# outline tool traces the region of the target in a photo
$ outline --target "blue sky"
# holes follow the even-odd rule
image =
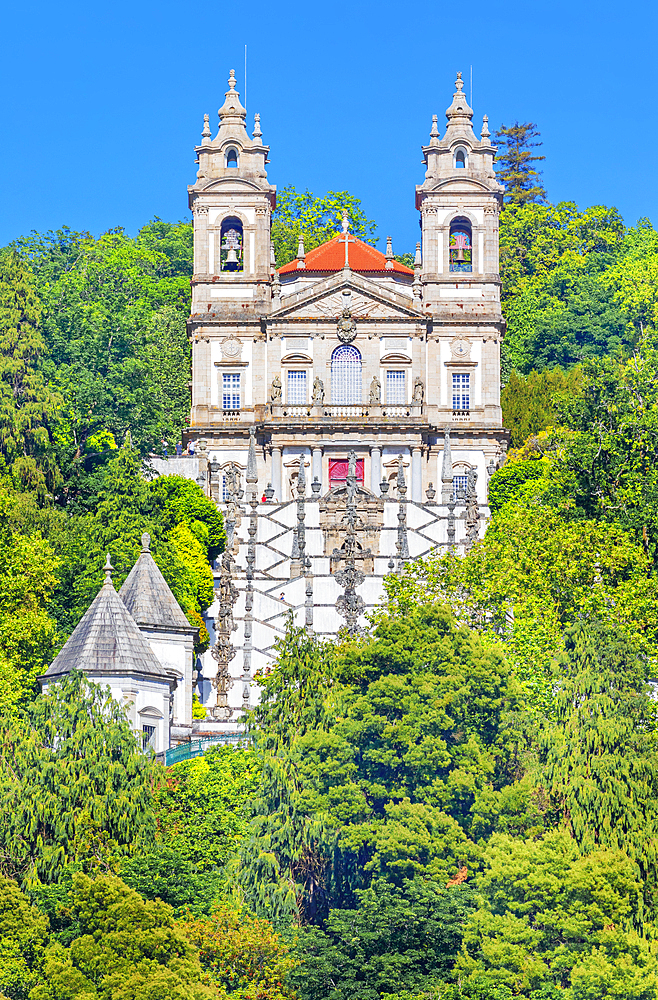
[[[426,142],[434,112],[442,126],[458,69],[468,82],[473,65],[475,123],[487,112],[492,130],[515,119],[536,121],[544,139],[544,177],[550,199],[616,205],[629,225],[647,215],[658,225],[658,189],[653,179],[658,155],[655,3],[567,2],[403,2],[265,3],[260,0],[197,4],[170,0],[115,0],[111,3],[28,0],[5,7],[0,45],[2,100],[0,159],[0,244],[28,232],[67,225],[96,233],[121,224],[132,234],[154,214],[169,220],[187,217],[186,185],[195,177],[193,146],[200,140],[204,111],[215,125],[230,68],[235,68],[244,102],[244,44],[248,44],[247,121],[260,111],[264,140],[271,146],[269,178],[280,188],[290,183],[317,193],[346,189],[361,198],[367,214],[377,220],[379,238],[393,235],[395,253],[412,249],[418,236],[413,186],[423,180],[419,146]]]

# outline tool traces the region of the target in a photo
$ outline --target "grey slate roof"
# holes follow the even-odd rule
[[[142,536],[142,550],[138,559],[120,590],[119,595],[128,610],[137,624],[175,630],[196,631],[189,622],[150,553],[150,536],[146,532]]]
[[[68,673],[72,668],[87,673],[138,674],[170,680],[168,673],[155,656],[112,584],[108,554],[105,570],[106,579],[100,591],[64,646],[46,672],[45,677],[52,677]]]

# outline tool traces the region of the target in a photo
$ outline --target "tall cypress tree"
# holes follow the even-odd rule
[[[50,445],[49,425],[55,416],[59,405],[58,397],[49,388],[38,367],[46,348],[40,329],[41,306],[34,278],[30,270],[15,251],[0,255],[0,452],[13,470],[17,479],[32,488],[38,488],[46,483],[52,488],[56,480],[56,469]]]
[[[509,127],[503,125],[495,134],[494,141],[499,150],[496,160],[498,180],[506,186],[505,202],[519,206],[531,202],[544,202],[546,198],[546,191],[541,181],[541,172],[535,168],[534,164],[543,161],[546,157],[532,154],[533,149],[540,147],[542,142],[532,141],[541,135],[533,122],[522,123],[516,121]]]
[[[613,633],[609,627],[599,623],[581,623],[568,632],[565,652],[556,664],[558,673],[554,721],[544,733],[544,779],[552,801],[566,828],[585,852],[598,846],[625,851],[639,865],[649,892],[656,886],[656,835],[658,831],[658,745],[655,702],[651,698],[644,677],[644,666],[628,640]]]

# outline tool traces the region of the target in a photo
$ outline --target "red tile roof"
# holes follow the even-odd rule
[[[387,260],[383,253],[349,234],[348,252],[350,269],[359,272],[394,272],[413,276],[414,271],[394,260],[392,269],[386,267]],[[305,270],[315,272],[335,272],[341,270],[345,263],[345,244],[343,235],[339,234],[329,241],[305,254]],[[304,270],[297,267],[298,258],[279,268],[279,274],[298,273]]]

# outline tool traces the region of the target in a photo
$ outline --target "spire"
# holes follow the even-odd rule
[[[442,491],[441,495],[442,503],[447,503],[453,498],[453,476],[451,450],[450,429],[448,425],[444,432],[444,442],[442,466]]]
[[[276,262],[275,251],[273,242],[270,242],[270,264],[272,269],[276,269]]]
[[[304,240],[303,233],[300,231],[298,246],[297,261],[297,269],[305,269],[305,255]]]
[[[430,145],[434,146],[438,145],[439,140],[438,117],[435,113],[432,117],[432,125],[430,135]]]
[[[72,670],[79,670],[103,682],[111,675],[130,674],[168,679],[169,675],[166,668],[159,662],[120,595],[115,592],[111,577],[112,568],[108,554],[104,569],[107,578],[91,605],[45,674],[49,678],[61,676]],[[186,627],[190,630],[189,623],[185,620]]]
[[[209,123],[209,114],[204,114],[204,125],[202,133],[202,144],[208,144],[211,140],[211,131]]]
[[[421,243],[417,241],[416,245],[414,265],[416,267],[422,267]]]
[[[305,474],[305,456],[302,452],[300,459],[297,484],[298,490],[301,490],[305,494],[306,481]]]
[[[190,633],[194,632],[194,627],[190,624],[150,552],[150,535],[145,531],[141,537],[141,553],[119,592],[119,596],[138,625]]]
[[[462,75],[460,71],[457,75],[456,85],[456,90],[454,94],[452,103],[446,111],[446,116],[448,120],[448,129],[457,126],[472,128],[472,122],[473,112],[467,103],[463,88]]]
[[[387,238],[386,251],[386,269],[393,269],[394,267],[393,258],[392,239],[389,235]]]
[[[253,136],[254,140],[262,140],[262,133],[260,125],[260,114],[256,113],[254,117],[254,123]]]
[[[257,465],[255,439],[255,429],[252,425],[249,429],[249,445],[246,474],[246,483],[257,484]]]
[[[490,133],[488,125],[488,116],[484,114],[483,119],[483,124],[481,132],[481,136],[482,142],[486,142],[490,137]]]
[[[229,86],[229,90],[225,93],[225,101],[218,113],[220,121],[220,128],[225,125],[230,126],[241,126],[246,129],[246,110],[241,104],[239,97],[239,92],[235,90],[236,83],[235,76],[235,71],[231,68],[228,82]]]

